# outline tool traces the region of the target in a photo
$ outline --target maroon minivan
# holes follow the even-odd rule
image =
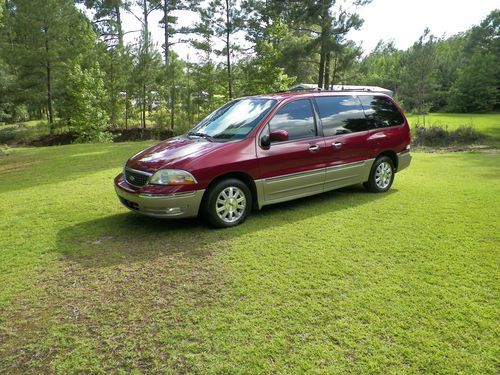
[[[121,202],[129,209],[152,217],[173,218],[195,217],[200,214],[216,227],[228,227],[241,224],[252,209],[260,209],[266,205],[295,199],[355,184],[362,183],[370,192],[385,192],[391,187],[395,174],[410,165],[410,127],[401,110],[389,96],[370,92],[338,91],[328,92],[282,93],[239,98],[220,107],[187,133],[152,146],[131,157],[127,162],[122,173],[115,178],[115,190]]]

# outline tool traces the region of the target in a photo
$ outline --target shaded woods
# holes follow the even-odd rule
[[[137,127],[182,132],[226,101],[236,97],[283,90],[295,83],[314,83],[326,89],[335,84],[377,85],[391,89],[407,111],[424,114],[429,111],[484,112],[499,109],[500,65],[499,10],[493,11],[478,25],[463,33],[446,38],[434,37],[428,29],[408,50],[398,50],[392,42],[382,41],[368,55],[354,42],[348,39],[348,31],[363,27],[363,21],[355,12],[356,7],[367,5],[370,0],[357,0],[348,7],[339,1],[187,0],[3,0],[0,25],[0,125],[31,120],[46,121],[51,134],[71,131],[79,142],[108,141],[113,138],[112,130]],[[152,14],[159,14],[163,40],[160,44],[152,41]],[[124,14],[132,15],[141,25],[140,30],[126,30],[122,22]],[[181,59],[172,48],[177,43],[187,44],[191,51],[188,59]],[[180,27],[179,17],[190,17],[194,20],[189,27]]]

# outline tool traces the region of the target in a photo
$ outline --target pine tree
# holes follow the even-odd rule
[[[8,41],[3,48],[5,52],[4,57],[11,66],[15,66],[16,74],[16,91],[14,95],[28,104],[33,111],[45,109],[49,123],[50,132],[53,133],[55,128],[55,113],[54,102],[61,93],[61,88],[67,63],[77,55],[81,55],[93,49],[95,45],[95,36],[89,23],[75,7],[74,3],[69,0],[11,0],[5,21],[10,37]]]

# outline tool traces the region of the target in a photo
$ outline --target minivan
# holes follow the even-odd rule
[[[202,216],[214,227],[231,227],[243,222],[252,209],[260,210],[263,206],[308,196],[360,183],[370,192],[381,193],[390,189],[396,173],[410,165],[410,128],[402,111],[390,96],[378,93],[359,91],[337,91],[333,92],[288,92],[239,98],[229,102],[213,112],[187,133],[154,145],[131,157],[126,163],[122,172],[114,180],[115,190],[122,204],[132,211],[159,218],[181,218]]]

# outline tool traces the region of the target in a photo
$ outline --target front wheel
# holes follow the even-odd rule
[[[372,167],[370,174],[369,180],[363,184],[368,191],[377,193],[381,192],[385,192],[389,190],[394,180],[395,169],[392,159],[386,156],[382,156],[375,161]]]
[[[223,228],[235,226],[243,222],[246,218],[252,206],[252,198],[250,190],[245,183],[237,179],[227,179],[219,182],[212,186],[207,193],[207,197],[204,203],[204,215],[208,222],[215,227],[219,228]]]

